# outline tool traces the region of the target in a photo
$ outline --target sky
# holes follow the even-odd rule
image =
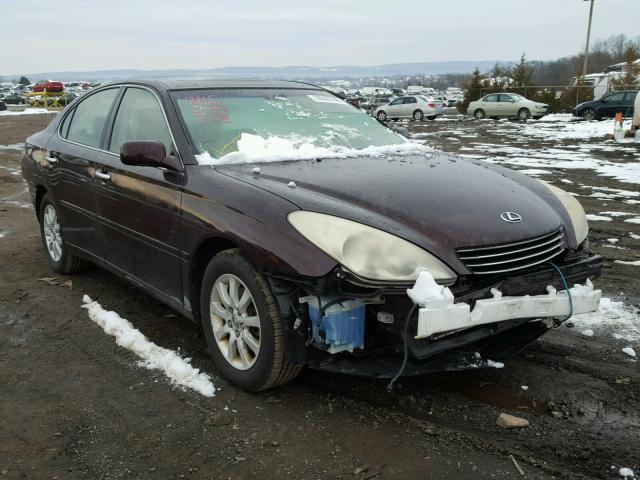
[[[153,69],[208,68],[228,66],[291,66],[376,65],[394,63],[440,61],[518,60],[523,52],[531,59],[548,60],[576,53],[584,48],[589,2],[582,0],[373,0],[366,1],[348,0],[297,1],[293,0],[180,0],[58,0],[51,2],[28,0],[0,0],[2,26],[0,30],[0,75],[58,71],[84,71],[122,69]],[[595,0],[592,40],[620,33],[640,35],[640,0]]]

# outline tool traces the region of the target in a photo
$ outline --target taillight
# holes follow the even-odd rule
[[[430,103],[427,105],[431,108],[435,108],[434,109],[436,108],[436,104],[434,103]]]

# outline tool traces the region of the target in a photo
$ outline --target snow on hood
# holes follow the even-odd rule
[[[372,146],[362,149],[355,149],[339,146],[323,147],[312,144],[312,139],[300,137],[286,137],[272,136],[265,138],[255,134],[242,133],[237,143],[238,150],[224,155],[218,159],[214,158],[207,152],[195,156],[200,165],[219,165],[257,163],[275,162],[291,160],[307,160],[321,158],[344,158],[360,156],[382,156],[390,154],[404,155],[433,152],[431,147],[408,141],[399,144],[380,146]]]

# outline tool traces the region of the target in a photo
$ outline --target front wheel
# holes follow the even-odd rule
[[[216,367],[221,374],[234,384],[251,391],[260,391],[281,385],[293,379],[300,372],[300,367],[289,364],[286,358],[279,311],[266,280],[236,249],[224,251],[212,258],[203,276],[201,295],[201,314],[206,341]]]
[[[413,112],[413,119],[417,121],[422,121],[424,117],[424,115],[422,111],[418,109]]]
[[[474,113],[474,117],[479,120],[484,119],[486,115],[483,109],[477,109]]]
[[[87,266],[86,260],[77,257],[70,254],[63,238],[62,225],[57,207],[52,200],[49,194],[45,194],[40,204],[39,219],[42,240],[47,259],[52,268],[56,273],[63,274],[75,273],[84,270]]]
[[[531,113],[529,109],[525,108],[521,108],[518,112],[518,118],[521,120],[526,120],[530,118],[531,117]]]
[[[582,115],[585,120],[589,120],[589,121],[598,119],[597,118],[596,111],[590,108],[586,108],[588,109],[585,109]]]
[[[387,117],[386,113],[383,111],[379,111],[376,116],[377,116],[378,120],[382,121],[386,121]]]

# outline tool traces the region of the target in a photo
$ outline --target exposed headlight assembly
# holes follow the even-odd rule
[[[565,191],[545,182],[542,182],[562,203],[570,216],[573,226],[578,244],[582,243],[587,237],[589,229],[587,219],[583,208],[579,202],[571,195]]]
[[[386,232],[355,222],[326,214],[304,211],[295,211],[288,215],[288,222],[307,239],[354,274],[364,279],[391,282],[413,282],[421,270],[428,270],[439,284],[449,285],[455,282],[457,274],[435,257],[414,244]]]

